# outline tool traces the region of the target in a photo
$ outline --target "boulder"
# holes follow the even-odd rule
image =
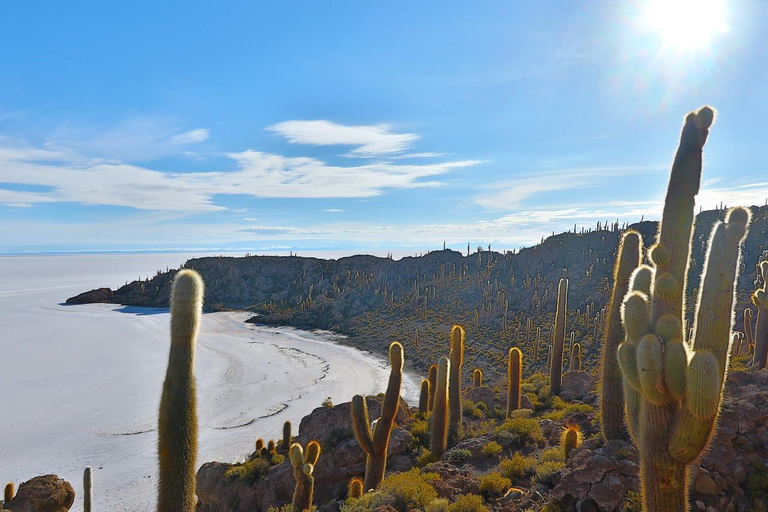
[[[14,512],[66,512],[72,507],[75,497],[75,492],[71,484],[55,475],[37,476],[21,484],[13,500],[5,504],[5,508]]]
[[[88,291],[67,299],[65,304],[85,304],[105,302],[110,302],[114,295],[113,291],[109,288],[100,288]]]
[[[597,381],[590,373],[582,371],[571,371],[563,374],[562,387],[560,397],[566,401],[583,400],[590,393],[595,390]]]

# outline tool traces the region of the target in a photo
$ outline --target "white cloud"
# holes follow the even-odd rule
[[[348,156],[363,157],[389,155],[401,153],[411,146],[421,136],[411,133],[395,133],[389,124],[351,126],[341,125],[325,120],[291,120],[272,125],[268,129],[280,134],[291,143],[321,146],[332,146],[336,145],[355,146]]]
[[[345,210],[334,208],[330,208],[332,209],[327,209],[323,210],[324,212],[335,213],[343,212]]]
[[[196,130],[188,131],[173,136],[168,139],[171,144],[180,144],[180,145],[197,143],[205,141],[209,138],[209,130],[205,129],[198,129]]]

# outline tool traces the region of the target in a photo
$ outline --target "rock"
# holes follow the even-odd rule
[[[694,482],[694,489],[697,493],[709,496],[714,496],[720,490],[715,482],[709,475],[701,472]]]
[[[453,448],[445,452],[442,458],[444,460],[451,460],[451,453],[457,450],[467,450],[471,452],[471,456],[469,460],[483,458],[487,457],[481,452],[484,446],[493,440],[491,435],[487,435],[476,438],[472,438],[462,441]]]
[[[55,475],[37,476],[21,484],[14,499],[5,504],[5,508],[14,512],[66,512],[72,507],[75,497],[75,492],[71,484]]]
[[[500,397],[500,400],[496,400],[497,396],[493,389],[487,386],[482,386],[477,388],[471,388],[467,390],[466,397],[467,398],[476,404],[483,403],[486,405],[488,411],[493,411],[494,407],[498,406],[506,408],[506,401],[505,397]]]
[[[566,401],[582,400],[596,388],[596,379],[590,373],[582,371],[572,371],[564,374],[562,381],[562,389],[559,397]]]
[[[108,288],[99,288],[88,291],[67,299],[65,304],[85,304],[105,302],[108,302],[115,296],[112,290]]]
[[[449,463],[442,460],[424,467],[421,471],[423,473],[437,473],[441,479],[432,482],[440,498],[454,498],[464,494],[479,494],[479,484],[470,471],[460,469]]]

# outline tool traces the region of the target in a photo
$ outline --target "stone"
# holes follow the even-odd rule
[[[75,492],[71,484],[55,475],[37,476],[21,484],[13,500],[6,504],[4,508],[15,512],[66,512],[72,507],[75,497]]]

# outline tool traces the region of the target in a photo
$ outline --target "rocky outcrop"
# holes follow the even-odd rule
[[[355,439],[352,429],[350,402],[331,407],[323,407],[316,409],[301,421],[298,435],[295,440],[303,445],[314,439],[320,442],[323,451],[314,470],[315,484],[314,503],[319,504],[346,497],[348,481],[354,476],[364,476],[366,456]],[[271,467],[265,477],[253,483],[246,479],[226,477],[225,473],[233,465],[217,462],[210,462],[203,465],[198,472],[198,486],[199,512],[243,512],[266,511],[269,506],[280,506],[291,501],[295,484],[293,476],[293,468],[288,460],[281,464]],[[412,458],[404,454],[413,438],[410,432],[402,427],[410,423],[411,415],[406,403],[401,400],[389,446],[388,471],[401,471],[409,469],[413,464]],[[371,419],[380,416],[382,397],[369,397],[367,402]]]
[[[559,397],[566,401],[583,400],[596,389],[596,380],[594,376],[587,372],[583,371],[571,371],[563,374],[562,389]]]
[[[66,512],[72,507],[75,497],[75,492],[71,484],[55,475],[37,476],[21,484],[13,500],[5,504],[4,508],[14,512]]]
[[[83,304],[107,302],[112,302],[114,298],[114,292],[108,288],[99,288],[97,289],[91,290],[70,298],[66,300],[66,304],[76,305],[77,304]]]

